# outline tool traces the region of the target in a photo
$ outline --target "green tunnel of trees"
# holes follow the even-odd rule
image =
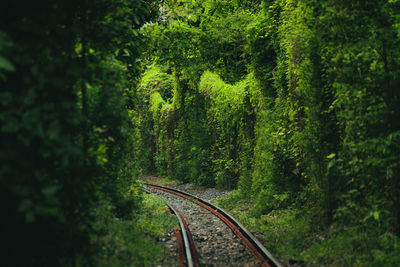
[[[160,174],[197,184],[236,188],[245,196],[253,198],[255,212],[261,214],[292,203],[313,203],[326,225],[332,223],[335,214],[343,219],[362,220],[370,213],[388,222],[398,234],[399,229],[399,122],[399,26],[398,1],[261,1],[193,1],[189,3],[182,1],[166,11],[160,22],[144,25],[143,30],[149,41],[145,70],[138,91],[138,97],[143,99],[137,114],[141,127],[140,166],[147,172],[155,168]]]
[[[400,0],[323,0],[265,0],[261,1],[211,0],[130,1],[126,0],[59,1],[7,1],[0,11],[0,169],[3,243],[7,243],[7,259],[44,266],[84,264],[97,248],[90,245],[93,237],[104,234],[95,222],[100,220],[107,209],[120,220],[133,220],[141,205],[137,176],[152,173],[199,185],[235,189],[236,197],[249,200],[252,214],[257,217],[275,210],[294,206],[312,213],[315,223],[326,226],[336,223],[370,225],[400,236]],[[17,257],[22,250],[28,257]]]

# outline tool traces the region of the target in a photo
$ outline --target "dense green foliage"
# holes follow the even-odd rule
[[[145,253],[153,244],[141,233],[160,234],[157,224],[164,223],[148,210],[160,205],[156,200],[144,199],[136,178],[139,173],[157,173],[170,178],[202,185],[237,189],[220,204],[234,211],[239,202],[247,211],[240,216],[251,226],[276,236],[273,250],[283,253],[278,241],[291,243],[286,253],[301,254],[301,259],[314,264],[395,264],[400,226],[400,0],[257,0],[168,0],[164,1],[122,0],[58,1],[5,1],[0,11],[0,168],[2,220],[3,261],[23,266],[96,265],[149,265],[156,252]],[[333,246],[337,251],[357,250],[356,256],[347,255],[341,263],[323,255]],[[324,233],[321,239],[310,238],[310,232]],[[371,255],[365,256],[373,246],[377,249]],[[290,231],[292,225],[297,232]]]
[[[399,145],[400,73],[400,2],[396,0],[362,1],[321,1],[299,0],[251,1],[218,1],[214,0],[184,1],[166,1],[162,7],[158,22],[145,25],[141,30],[148,38],[148,48],[143,62],[147,68],[143,74],[139,89],[142,106],[137,112],[137,119],[143,125],[151,126],[140,138],[138,154],[148,158],[142,160],[145,172],[154,171],[178,180],[237,189],[225,203],[246,200],[250,211],[248,215],[257,218],[274,210],[292,208],[307,211],[306,225],[318,225],[311,230],[323,229],[333,224],[350,226],[359,225],[373,230],[374,235],[389,232],[400,236],[400,149]]]
[[[165,252],[162,245],[155,242],[147,236],[160,237],[165,236],[165,231],[170,229],[178,223],[177,219],[166,212],[167,206],[162,200],[153,195],[143,195],[142,207],[141,205],[140,214],[136,215],[135,220],[123,220],[113,215],[113,209],[110,205],[105,209],[98,210],[99,214],[97,219],[94,224],[95,231],[102,231],[101,235],[95,235],[92,242],[99,246],[99,250],[90,263],[94,266],[157,266],[161,260]]]
[[[101,242],[96,241],[109,233],[111,226],[116,232],[124,231],[123,236],[134,231],[127,223],[132,220],[140,207],[141,194],[135,180],[137,173],[133,160],[134,130],[133,117],[129,112],[133,107],[135,97],[134,88],[140,69],[136,61],[140,54],[141,39],[138,28],[155,15],[150,1],[100,0],[96,1],[3,1],[0,13],[0,160],[1,202],[2,263],[8,266],[30,266],[89,265],[101,248]],[[117,247],[107,244],[116,253],[115,257],[128,260],[122,265],[131,264],[136,251],[127,251],[132,255],[127,258],[121,255],[126,252]],[[114,234],[108,240],[111,244],[115,238]],[[132,234],[129,238],[141,238]]]

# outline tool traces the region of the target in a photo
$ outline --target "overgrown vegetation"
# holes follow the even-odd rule
[[[97,248],[96,253],[92,256],[91,261],[94,266],[158,266],[164,255],[164,249],[162,245],[156,242],[156,237],[163,237],[168,229],[169,230],[178,223],[177,219],[166,212],[167,206],[162,200],[152,195],[144,195],[142,205],[136,216],[135,220],[122,220],[116,217],[113,211],[113,207],[107,203],[104,203],[95,210],[97,217],[93,227],[96,232],[91,238],[91,244]]]
[[[119,265],[127,266],[148,264],[158,250],[152,250],[154,241],[140,233],[135,225],[142,206],[142,194],[136,179],[138,173],[134,158],[133,150],[136,140],[134,135],[135,123],[132,111],[136,97],[134,88],[141,69],[137,61],[141,52],[142,38],[138,29],[145,23],[156,16],[157,6],[151,1],[102,0],[90,1],[3,1],[0,11],[0,174],[1,186],[0,190],[2,251],[2,264],[8,266],[61,266]]]
[[[236,214],[243,219],[257,222],[268,237],[275,238],[267,232],[276,233],[274,250],[286,260],[296,258],[310,264],[339,265],[395,264],[400,261],[395,257],[400,233],[399,133],[400,83],[400,32],[399,1],[311,1],[307,0],[243,1],[217,1],[213,0],[185,1],[166,1],[162,6],[158,22],[144,25],[142,31],[148,41],[144,61],[146,67],[138,91],[142,105],[135,115],[141,124],[151,126],[140,138],[151,138],[154,142],[139,142],[139,155],[147,155],[147,159],[141,158],[143,170],[156,172],[174,179],[205,185],[237,189],[233,195],[220,203],[229,209],[236,210],[230,203],[241,203],[246,212]],[[345,257],[340,261],[333,256],[343,254],[346,249]]]
[[[148,236],[160,234],[160,219],[146,211],[146,205],[159,206],[157,201],[143,198],[137,178],[138,174],[156,172],[169,178],[201,185],[236,189],[234,193],[219,203],[234,212],[239,208],[241,219],[273,240],[271,248],[285,260],[294,259],[317,265],[398,265],[398,238],[400,234],[400,63],[400,0],[323,0],[191,0],[144,1],[139,0],[4,1],[0,13],[0,168],[2,220],[3,260],[17,266],[148,265],[157,250],[148,251],[152,243]],[[341,260],[334,255],[345,255]]]

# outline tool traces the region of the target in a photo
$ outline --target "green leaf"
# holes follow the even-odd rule
[[[123,50],[125,54],[125,55],[129,57],[130,55],[130,53],[128,49],[123,49]]]
[[[138,17],[135,15],[133,15],[134,22],[139,25],[140,23]]]
[[[335,157],[336,155],[337,154],[333,153],[331,154],[326,157],[327,159],[331,159]]]
[[[9,61],[5,58],[1,56],[0,57],[0,69],[4,69],[8,71],[15,71],[15,67],[12,65],[10,61]]]
[[[54,195],[61,187],[60,185],[50,185],[42,189],[43,196],[44,194],[46,197],[50,197]]]

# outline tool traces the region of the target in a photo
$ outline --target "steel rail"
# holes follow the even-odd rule
[[[259,260],[262,266],[272,266],[283,267],[284,265],[277,260],[260,242],[253,234],[249,231],[238,221],[234,217],[224,210],[209,202],[198,197],[182,191],[172,188],[164,186],[146,183],[145,183],[148,187],[161,190],[177,195],[186,199],[195,199],[197,204],[205,208],[220,218],[243,242],[253,255],[253,256]]]
[[[176,209],[171,206],[170,207],[171,209],[174,213],[178,219],[180,225],[181,231],[183,237],[183,241],[185,250],[186,258],[186,262],[188,267],[193,267],[194,265],[191,250],[190,244],[187,231],[182,217],[178,212]]]
[[[179,224],[181,235],[183,239],[184,250],[186,258],[186,265],[189,267],[194,267],[199,265],[195,263],[196,254],[194,258],[191,251],[196,251],[194,244],[191,244],[189,234],[190,236],[189,230],[185,221],[184,220],[183,216],[171,205],[167,203],[166,203],[168,207],[174,214],[177,217]],[[152,193],[147,190],[145,189],[146,194],[147,193]]]

